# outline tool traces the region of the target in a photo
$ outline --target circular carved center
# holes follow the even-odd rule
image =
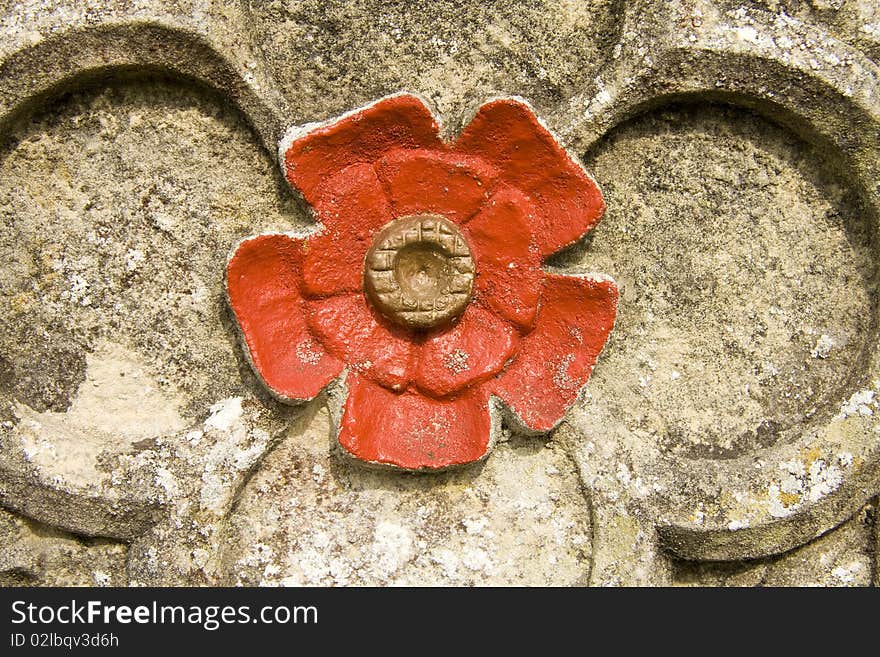
[[[450,323],[462,313],[470,299],[474,276],[474,266],[469,247],[455,224],[438,215],[419,215],[399,218],[391,222],[377,234],[365,260],[365,293],[372,303],[384,316],[398,324],[414,329],[428,329]]]

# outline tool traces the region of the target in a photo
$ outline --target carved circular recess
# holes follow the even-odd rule
[[[474,277],[474,264],[468,244],[456,225],[439,215],[416,215],[399,218],[388,224],[376,237],[366,256],[364,272],[365,291],[372,304],[389,320],[411,329],[430,329],[451,323],[462,313],[470,300]]]
[[[574,456],[591,487],[596,520],[593,584],[663,580],[650,563],[663,551],[689,560],[730,561],[779,554],[808,542],[851,517],[876,491],[880,476],[879,353],[877,349],[877,231],[880,203],[876,188],[877,107],[855,99],[875,97],[876,79],[862,73],[875,65],[840,42],[833,43],[838,58],[859,61],[861,65],[817,67],[809,41],[816,28],[795,22],[773,26],[775,43],[794,43],[804,55],[792,59],[788,46],[743,52],[740,27],[698,18],[700,29],[686,36],[667,34],[638,86],[606,84],[621,91],[597,102],[568,131],[582,140],[587,166],[603,186],[609,211],[590,243],[590,266],[613,274],[621,290],[620,315],[590,386],[591,400],[571,413],[570,429],[583,437],[604,426],[608,439],[575,444]],[[639,536],[656,531],[659,543],[630,554],[616,547],[632,539],[631,517],[643,518]],[[630,66],[621,62],[617,80],[632,79]],[[575,264],[572,253],[553,262],[557,268]],[[620,513],[622,499],[640,511]],[[660,97],[643,93],[663,85]],[[627,148],[631,157],[616,159]]]
[[[591,386],[606,393],[608,407],[625,423],[635,407],[645,439],[667,451],[690,457],[731,458],[773,445],[788,431],[821,422],[838,412],[840,403],[866,382],[866,353],[872,342],[876,276],[870,228],[844,178],[825,164],[820,151],[758,115],[745,110],[697,103],[665,107],[618,126],[594,151],[588,165],[606,185],[609,209],[590,246],[589,265],[611,272],[623,290],[619,318],[604,357],[610,367],[598,368]]]

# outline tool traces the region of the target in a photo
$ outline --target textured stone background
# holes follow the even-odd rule
[[[0,143],[0,456],[6,472],[26,472],[25,481],[73,496],[131,486],[157,509],[149,530],[137,536],[86,530],[76,513],[57,521],[46,496],[23,507],[4,488],[0,507],[0,584],[587,584],[593,563],[598,517],[566,439],[509,435],[483,464],[453,473],[422,477],[363,470],[336,455],[323,398],[295,411],[278,405],[259,387],[236,342],[222,293],[222,267],[231,245],[248,233],[306,227],[309,220],[279,176],[271,141],[284,126],[330,117],[400,88],[419,92],[435,104],[453,133],[478,103],[498,93],[524,96],[567,137],[603,189],[609,211],[589,240],[553,258],[550,268],[609,273],[622,288],[618,323],[588,387],[587,400],[602,399],[604,413],[645,445],[680,459],[734,459],[786,441],[793,432],[831,418],[855,390],[871,385],[870,356],[877,343],[875,218],[846,167],[823,144],[793,130],[788,119],[721,103],[715,97],[679,98],[631,113],[598,139],[579,138],[574,111],[580,96],[602,99],[604,66],[651,57],[625,19],[635,3],[556,0],[520,2],[151,2],[0,2],[0,72],[18,67],[17,51],[39,47],[66,32],[139,20],[164,22],[203,34],[236,64],[243,81],[283,117],[275,126],[243,95],[233,99],[185,77],[199,62],[98,72],[38,95],[40,75],[4,78]],[[784,554],[726,563],[663,558],[661,583],[716,585],[869,585],[876,579],[876,504],[869,503],[837,528]],[[812,57],[860,54],[867,86],[877,90],[880,10],[873,1],[793,2],[675,2],[644,16],[646,28],[669,20],[686,34],[711,19],[747,30],[759,22],[800,21],[829,31],[801,49]],[[96,63],[118,56],[98,46]]]

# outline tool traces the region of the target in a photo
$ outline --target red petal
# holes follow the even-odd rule
[[[395,389],[404,388],[411,381],[416,349],[406,334],[381,323],[367,304],[362,294],[352,294],[307,302],[308,322],[314,333],[330,352],[345,362],[348,366],[381,385]]]
[[[526,426],[536,431],[546,431],[553,428],[562,418],[587,380],[614,323],[618,293],[614,283],[607,280],[593,280],[567,276],[547,275],[534,331],[524,338],[516,358],[493,385],[493,391],[500,396]]]
[[[287,401],[310,400],[342,370],[342,363],[325,351],[309,332],[303,312],[303,303],[299,291],[300,261],[300,243],[285,235],[259,235],[241,243],[227,265],[227,291],[230,305],[240,328],[254,369],[273,393]]]
[[[527,330],[532,326],[540,294],[543,272],[540,268],[540,257],[530,245],[529,217],[531,208],[529,200],[522,194],[513,189],[506,189],[493,196],[478,215],[463,228],[474,256],[476,276],[475,285],[476,297],[497,313]]]
[[[347,115],[332,124],[318,127],[293,141],[284,154],[287,178],[294,187],[298,188],[309,203],[315,204],[317,190],[323,180],[356,163],[373,163],[389,150],[399,148],[432,148],[443,147],[438,134],[439,126],[421,99],[411,95],[397,95],[377,102]]]
[[[347,379],[349,391],[339,432],[339,443],[353,456],[366,461],[383,463],[409,469],[434,469],[471,462],[482,458],[487,452],[490,436],[490,419],[487,393],[481,388],[471,390],[456,399],[440,401],[426,397],[412,390],[402,393],[396,393],[375,385],[356,375],[349,375]]]
[[[496,177],[496,171],[483,160],[458,153],[403,150],[396,150],[385,156],[377,165],[377,172],[387,191],[396,216],[426,213],[435,213],[460,223],[466,220],[476,213],[489,196]]]
[[[304,292],[310,296],[323,296],[360,291],[363,287],[363,272],[365,255],[372,242],[374,233],[392,219],[391,207],[372,166],[366,163],[349,167],[324,183],[315,204],[317,217],[324,223],[324,231],[306,241],[303,266]]]
[[[598,187],[591,177],[574,161],[540,123],[528,106],[512,99],[501,99],[483,105],[455,143],[453,150],[485,158],[497,168],[501,179],[516,186],[531,197],[535,204],[536,210],[532,233],[541,255],[545,257],[580,238],[599,221],[604,211],[605,205]]]
[[[427,339],[422,349],[415,380],[420,389],[434,396],[444,396],[490,378],[501,370],[513,352],[518,342],[518,334],[514,328],[477,304],[472,302],[465,311],[458,324],[449,330]]]

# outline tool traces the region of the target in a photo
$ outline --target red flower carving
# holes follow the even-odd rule
[[[585,384],[614,322],[618,289],[608,277],[566,276],[543,272],[542,259],[580,238],[599,221],[605,206],[596,183],[560,146],[523,102],[503,98],[484,104],[457,139],[449,144],[441,138],[438,123],[422,101],[411,95],[395,95],[327,124],[299,129],[283,142],[281,152],[287,178],[313,209],[320,226],[306,238],[282,234],[256,235],[240,242],[227,265],[227,295],[255,371],[275,396],[289,403],[309,400],[344,372],[345,397],[337,433],[340,446],[359,459],[410,469],[437,469],[485,457],[498,424],[500,399],[520,426],[538,433],[554,428]],[[364,294],[364,262],[378,232],[397,217],[439,215],[455,224],[469,247],[473,265],[472,294],[462,314],[451,324],[427,331],[410,329],[388,320]]]

